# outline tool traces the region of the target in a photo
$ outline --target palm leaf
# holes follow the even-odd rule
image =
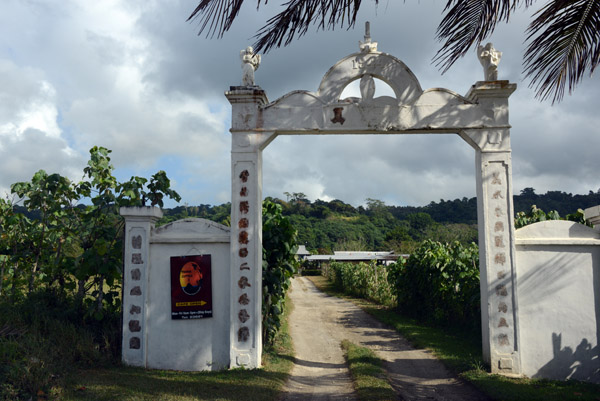
[[[436,38],[444,43],[435,56],[433,61],[445,72],[475,44],[478,45],[493,32],[498,21],[508,22],[511,13],[523,2],[528,7],[534,0],[448,0],[444,12],[447,12],[437,29]]]
[[[361,5],[361,0],[290,0],[283,5],[287,6],[285,10],[268,20],[266,25],[260,29],[256,36],[257,40],[254,45],[257,51],[262,50],[266,52],[273,48],[288,45],[297,33],[299,37],[305,34],[311,24],[317,24],[318,29],[333,29],[338,25],[342,28],[346,22],[349,30],[354,26],[358,11]],[[374,0],[376,4],[380,0]]]
[[[224,33],[230,29],[241,8],[244,0],[201,0],[199,4],[188,18],[187,21],[199,19],[200,30],[199,35],[205,30],[208,36],[213,36],[217,33],[217,37],[222,37]],[[261,0],[258,0],[257,8],[261,5]]]
[[[266,25],[261,28],[255,37],[256,41],[254,45],[256,52],[260,51],[267,52],[271,49],[282,45],[288,45],[296,35],[301,36],[306,33],[310,25],[315,24],[321,29],[333,29],[337,26],[343,27],[346,22],[349,28],[354,26],[362,0],[289,0],[282,5],[284,10],[267,21]],[[244,0],[202,0],[187,20],[199,19],[200,30],[199,34],[206,31],[208,36],[222,37],[224,33],[230,29],[234,20],[238,15]],[[259,8],[263,0],[257,0],[257,8]],[[373,0],[377,4],[380,0]],[[268,0],[264,0],[265,5]]]
[[[531,77],[530,87],[535,87],[537,97],[544,101],[551,96],[554,102],[562,100],[567,81],[569,85],[569,94],[573,91],[576,84],[580,82],[588,67],[592,75],[600,60],[600,0],[559,0],[551,2],[536,13],[537,17],[529,26],[527,41],[531,41],[526,52],[524,64],[524,71],[527,77]]]

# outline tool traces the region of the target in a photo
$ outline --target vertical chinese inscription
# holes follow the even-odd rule
[[[508,205],[509,196],[507,182],[507,164],[501,161],[487,163],[488,182],[486,195],[488,199],[491,220],[489,226],[491,231],[487,233],[489,244],[489,249],[491,253],[488,258],[491,264],[491,274],[497,277],[494,294],[494,301],[497,314],[493,324],[497,331],[494,336],[497,340],[497,345],[503,347],[512,345],[510,339],[512,335],[510,327],[512,322],[510,312],[512,306],[509,294],[511,289],[510,276],[506,269],[511,269],[510,256],[510,249],[507,249],[508,239],[508,228],[510,223]]]
[[[239,249],[237,253],[240,260],[239,274],[237,277],[237,286],[241,292],[238,299],[238,322],[243,324],[252,318],[245,307],[251,302],[248,294],[243,291],[252,286],[248,276],[242,275],[243,271],[251,270],[248,260],[251,239],[250,232],[250,220],[255,217],[251,208],[253,206],[248,198],[249,192],[247,184],[250,177],[250,173],[248,169],[244,169],[238,176],[239,180],[239,196],[240,198],[238,206],[239,212],[239,217],[237,221],[237,236],[236,236]],[[244,325],[238,328],[238,335],[237,337],[238,343],[246,343],[250,336],[250,329]]]

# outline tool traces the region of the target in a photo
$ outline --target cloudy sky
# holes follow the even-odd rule
[[[256,12],[255,3],[247,3],[232,30],[219,40],[197,36],[198,25],[185,21],[196,5],[194,0],[110,0],[97,1],[3,0],[0,6],[0,195],[5,196],[13,182],[29,180],[39,168],[80,180],[90,147],[97,145],[111,149],[117,177],[123,181],[134,175],[147,176],[164,169],[187,205],[224,203],[230,199],[230,106],[223,94],[230,86],[242,83],[239,51],[252,43],[252,36],[277,9],[278,1]],[[303,192],[311,199],[340,199],[358,206],[369,196],[396,205],[424,205],[431,201],[475,196],[474,151],[456,135],[412,135],[402,136],[279,136],[264,152],[264,195],[285,198],[284,192]],[[578,194],[599,190],[600,114],[600,79],[586,77],[575,93],[556,105],[538,102],[524,80],[521,65],[527,24],[534,9],[519,12],[509,25],[501,24],[490,41],[503,53],[498,77],[519,84],[510,101],[514,192],[533,186],[539,194],[554,189]],[[357,51],[365,20],[370,20],[373,40],[379,42],[378,50],[397,56],[415,73],[423,88],[444,87],[465,95],[472,84],[484,77],[474,50],[443,75],[430,63],[439,46],[434,37],[446,0],[416,2],[382,1],[378,7],[365,0],[356,30],[312,31],[286,48],[273,50],[265,56],[255,78],[271,101],[294,89],[316,90],[324,73],[338,60]],[[347,88],[347,94],[352,95],[356,88]]]

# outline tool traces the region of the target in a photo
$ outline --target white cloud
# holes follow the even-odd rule
[[[196,36],[197,25],[184,22],[195,6],[194,2],[163,0],[142,1],[62,2],[5,0],[0,7],[0,169],[0,190],[17,180],[27,180],[37,168],[80,176],[87,150],[95,144],[113,149],[112,160],[125,179],[129,174],[148,175],[163,168],[173,180],[173,184],[189,204],[226,202],[230,195],[230,108],[222,93],[241,79],[239,50],[251,44],[253,35],[280,5],[271,2],[258,13],[251,4],[246,5],[231,31],[219,40]],[[264,195],[283,197],[283,192],[303,192],[313,199],[338,198],[356,205],[368,197],[381,199],[390,204],[425,204],[432,200],[475,196],[474,151],[457,136],[421,135],[417,136],[360,136],[278,137],[264,152]],[[510,25],[501,24],[491,41],[504,53],[499,69],[500,77],[518,83],[520,89],[510,98],[511,110],[514,186],[516,192],[528,185],[540,192],[550,189],[584,193],[600,186],[596,175],[600,164],[595,153],[600,144],[598,107],[600,92],[599,80],[586,79],[573,96],[553,107],[535,100],[521,74],[524,32],[530,12],[518,12]],[[482,77],[482,70],[473,50],[444,75],[430,62],[440,45],[433,39],[445,2],[383,2],[376,8],[365,2],[355,29],[317,32],[312,27],[304,38],[264,56],[256,78],[271,100],[297,89],[316,90],[327,69],[348,54],[358,50],[358,40],[362,40],[364,20],[371,20],[371,34],[381,50],[400,58],[415,74],[423,88],[444,87],[465,95],[471,85]],[[348,89],[352,96],[359,95],[355,86]]]

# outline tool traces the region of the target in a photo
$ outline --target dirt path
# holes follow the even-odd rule
[[[489,399],[470,386],[461,382],[451,375],[440,362],[427,351],[413,348],[393,330],[388,329],[350,302],[321,293],[307,278],[299,277],[293,280],[290,296],[294,304],[294,310],[290,316],[290,329],[296,351],[296,361],[291,376],[284,390],[283,400],[356,400],[340,344],[343,339],[371,348],[384,360],[392,385],[399,395],[399,399],[410,400],[451,400],[462,401],[487,400]]]

